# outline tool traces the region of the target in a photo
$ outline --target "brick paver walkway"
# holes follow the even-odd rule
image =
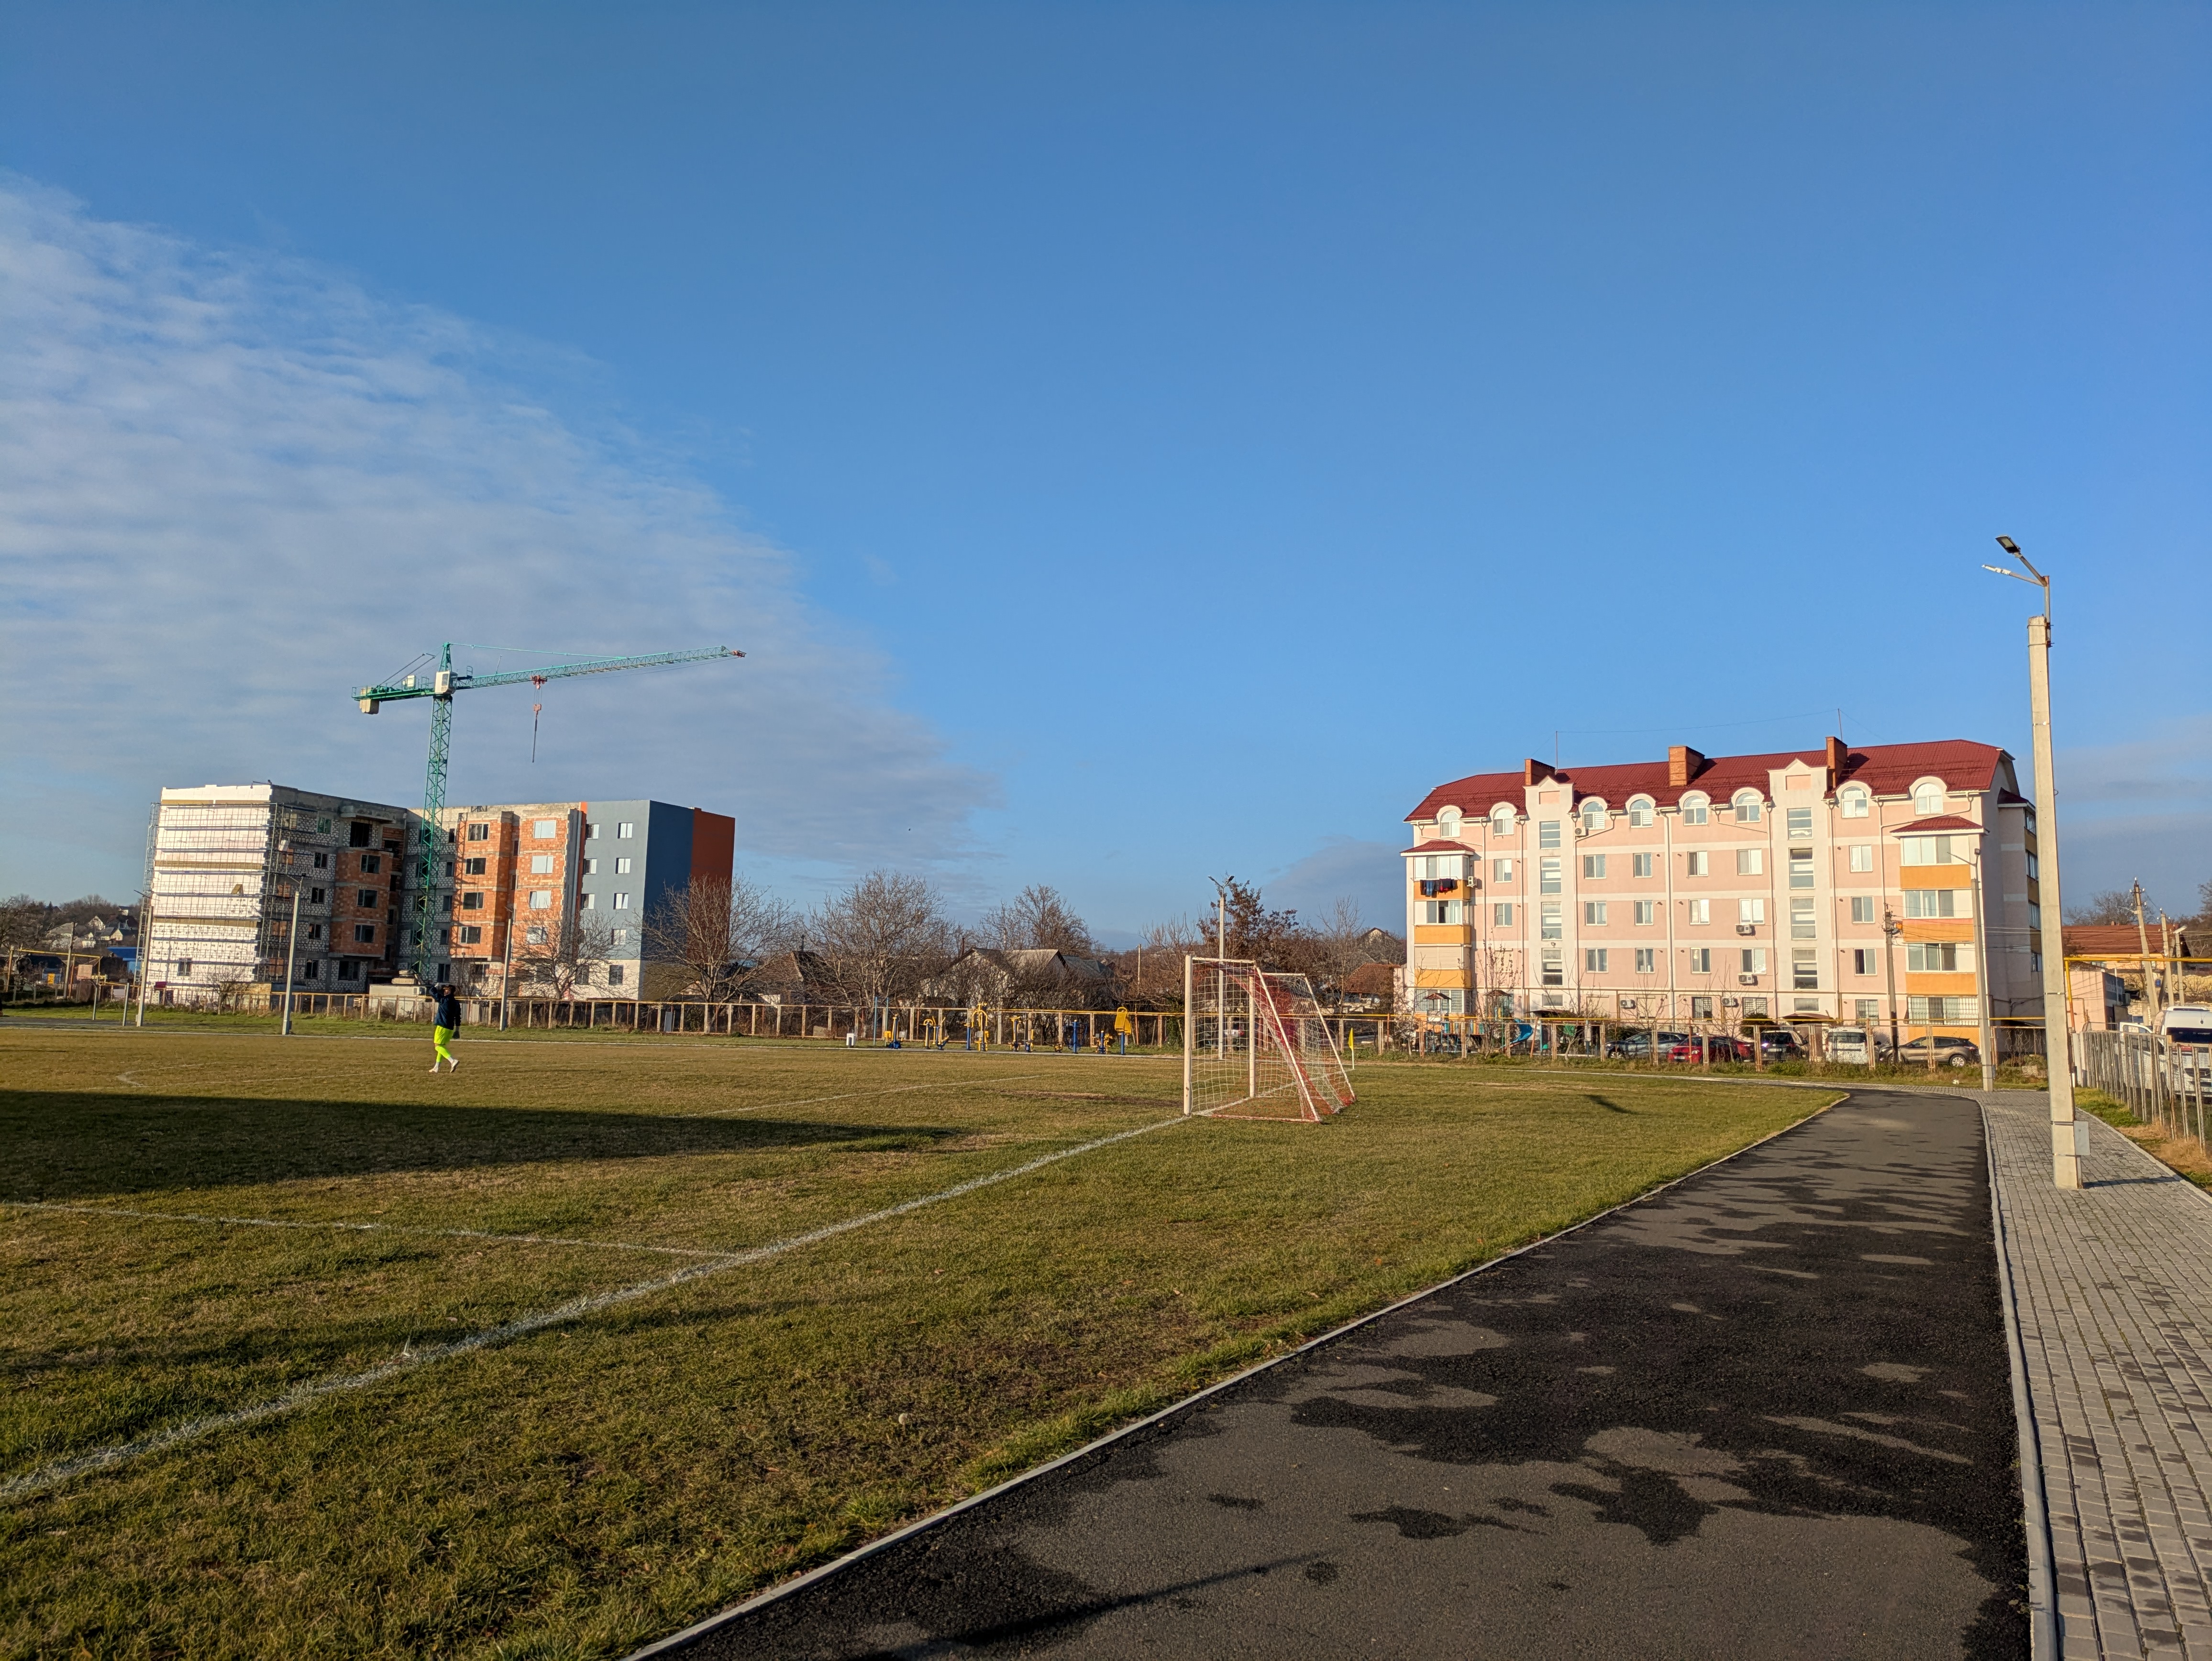
[[[2212,1201],[2100,1122],[2087,1124],[2082,1191],[2062,1192],[2051,1184],[2047,1099],[2041,1092],[1983,1095],[2048,1504],[2062,1656],[2212,1658]]]

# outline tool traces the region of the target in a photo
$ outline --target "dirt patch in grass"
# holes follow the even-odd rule
[[[1180,1119],[1173,1060],[638,1044],[466,1043],[462,1073],[428,1079],[411,1047],[356,1040],[0,1031],[0,1200],[61,1199],[104,1214],[0,1209],[0,1480],[531,1311],[665,1271],[605,1244],[730,1252],[879,1213],[1127,1130],[1146,1134],[244,1427],[205,1436],[0,1507],[0,1654],[149,1656],[613,1656],[1304,1339],[1692,1169],[1816,1110],[1815,1092],[1608,1076],[1596,1090],[1438,1068],[1362,1068],[1357,1106],[1319,1126]],[[248,1219],[322,1226],[380,1222],[501,1238],[258,1228]],[[233,1219],[200,1223],[105,1214],[107,1208]]]

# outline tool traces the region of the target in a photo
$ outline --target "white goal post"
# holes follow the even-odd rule
[[[1186,1115],[1318,1122],[1351,1104],[1355,1094],[1329,1028],[1305,976],[1263,970],[1252,960],[1185,958],[1183,1043],[1183,1110]]]

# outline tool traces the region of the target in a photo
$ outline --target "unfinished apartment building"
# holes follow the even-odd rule
[[[399,964],[408,837],[417,816],[390,805],[260,783],[163,789],[149,841],[150,922],[143,959],[155,1001],[173,1003],[214,1002],[228,993],[283,983],[297,888],[299,932],[294,971],[297,986],[309,991],[362,992],[371,979],[386,979]]]
[[[419,906],[421,814],[396,806],[262,783],[163,789],[149,845],[153,922],[147,957],[156,1001],[198,1004],[237,992],[283,986],[295,884],[301,903],[294,984],[303,992],[355,993],[415,970],[416,916],[431,917],[430,977],[489,995],[617,998],[671,995],[666,976],[652,976],[644,921],[668,894],[702,878],[731,878],[735,824],[729,817],[650,800],[494,804],[446,809],[426,904]]]
[[[729,817],[657,800],[481,805],[447,809],[441,818],[449,852],[452,888],[438,897],[438,955],[459,985],[493,996],[510,987],[514,995],[613,998],[666,995],[680,989],[656,973],[645,922],[672,892],[703,879],[728,882],[732,870],[735,824]]]

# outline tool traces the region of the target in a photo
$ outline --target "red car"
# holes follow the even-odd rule
[[[1711,1059],[1716,1062],[1747,1062],[1753,1059],[1750,1044],[1730,1036],[1711,1035],[1701,1042],[1709,1049]],[[1703,1059],[1700,1039],[1692,1038],[1678,1042],[1662,1050],[1664,1058],[1669,1062],[1696,1064]]]

